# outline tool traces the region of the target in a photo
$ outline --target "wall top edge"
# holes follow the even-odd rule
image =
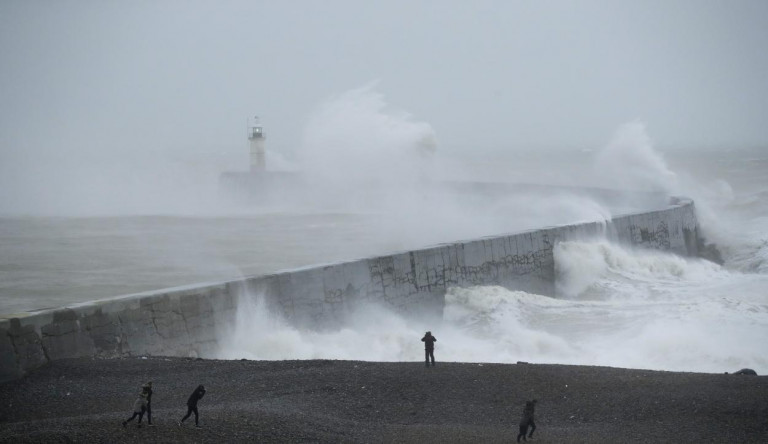
[[[471,239],[465,239],[428,246],[412,250],[397,251],[377,256],[364,257],[341,261],[317,264],[281,270],[276,272],[258,275],[249,275],[216,281],[196,283],[105,298],[58,307],[32,311],[6,314],[0,314],[0,328],[8,328],[11,319],[24,320],[30,318],[46,319],[51,318],[56,311],[70,309],[80,313],[92,313],[100,308],[114,307],[108,311],[115,311],[114,304],[123,305],[138,304],[142,299],[167,295],[178,295],[187,292],[199,293],[211,289],[221,288],[234,283],[238,283],[278,278],[285,275],[301,272],[311,272],[335,266],[429,251],[455,247],[473,242],[486,241],[502,238],[558,229],[566,227],[575,227],[597,223],[602,224],[608,223],[618,219],[641,215],[645,215],[682,207],[693,206],[693,199],[681,196],[671,196],[667,207],[658,209],[613,215],[610,220],[602,220],[582,221],[566,224],[541,227],[533,229],[498,234]]]

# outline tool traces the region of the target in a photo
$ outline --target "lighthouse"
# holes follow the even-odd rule
[[[256,204],[267,203],[280,198],[288,193],[301,193],[306,187],[299,173],[294,171],[267,170],[266,165],[265,134],[257,116],[254,120],[246,119],[247,136],[249,143],[249,169],[245,171],[223,171],[219,177],[219,188],[221,197],[233,203]]]
[[[248,127],[248,138],[250,142],[250,173],[261,172],[266,171],[265,144],[265,138],[263,128],[258,121],[258,117],[256,117],[253,125]]]

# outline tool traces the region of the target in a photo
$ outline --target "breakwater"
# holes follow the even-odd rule
[[[255,293],[262,295],[291,322],[309,328],[321,329],[336,326],[358,305],[372,303],[383,304],[401,313],[416,316],[441,316],[445,289],[454,286],[495,285],[547,295],[554,294],[555,266],[552,252],[556,242],[604,236],[623,244],[670,251],[683,255],[698,255],[700,239],[693,201],[678,199],[666,209],[614,217],[610,222],[593,222],[546,228],[440,245],[422,249],[351,261],[310,267],[229,281],[160,290],[26,314],[0,321],[0,380],[14,379],[53,360],[84,356],[113,357],[137,355],[156,355],[213,357],[235,320],[239,299]]]

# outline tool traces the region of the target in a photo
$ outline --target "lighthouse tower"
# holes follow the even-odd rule
[[[250,173],[266,171],[265,144],[265,138],[263,128],[258,121],[258,117],[256,117],[253,125],[248,127],[248,138],[250,142]]]

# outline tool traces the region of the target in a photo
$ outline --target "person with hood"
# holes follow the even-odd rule
[[[126,427],[128,422],[132,421],[134,418],[138,417],[138,427],[141,427],[141,422],[144,414],[147,408],[146,392],[142,389],[138,397],[135,401],[133,407],[134,411],[132,416],[126,420],[122,422],[123,427]]]
[[[430,357],[431,359],[431,364],[434,368],[435,364],[434,351],[434,344],[437,340],[433,335],[432,337],[431,331],[427,331],[421,341],[425,343],[425,364],[428,368],[430,365]]]
[[[142,388],[146,396],[146,408],[147,422],[148,426],[155,426],[152,422],[151,404],[151,400],[153,392],[152,387],[152,381],[148,381]]]
[[[186,414],[179,423],[180,427],[186,419],[194,412],[195,418],[195,426],[199,428],[198,417],[198,413],[197,404],[199,400],[203,397],[206,391],[203,385],[199,385],[191,395],[188,399],[187,403],[188,409]]]

